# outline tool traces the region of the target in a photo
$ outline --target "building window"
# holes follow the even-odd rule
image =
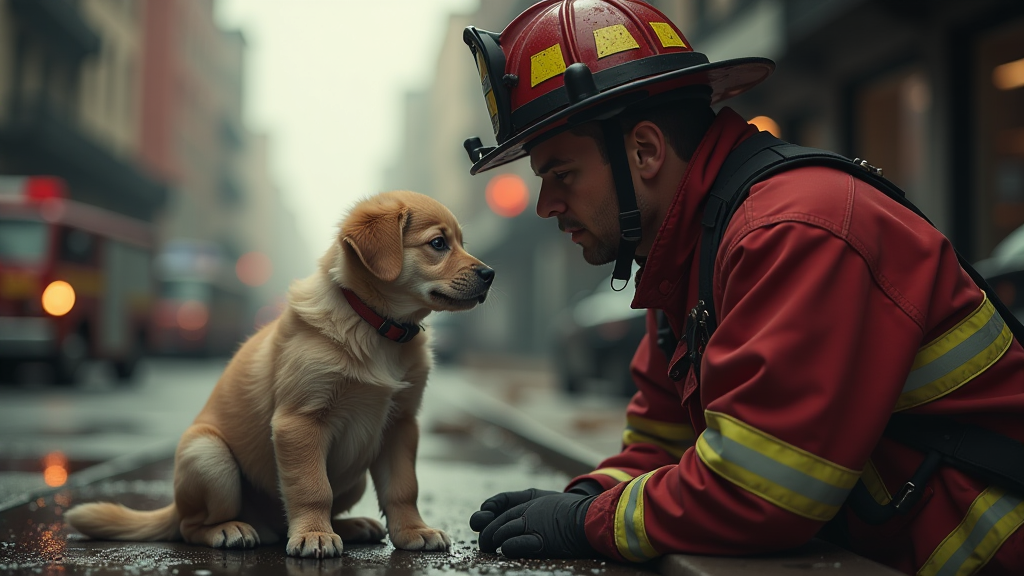
[[[873,165],[882,168],[886,177],[904,190],[912,201],[920,206],[929,205],[928,172],[928,144],[931,140],[930,123],[932,88],[927,75],[919,67],[911,66],[879,77],[864,84],[856,93],[854,106],[853,149],[849,154],[865,159]]]
[[[977,212],[977,225],[980,253],[987,255],[995,245],[1013,231],[1024,224],[1024,19],[1019,19],[980,36],[975,53],[975,111],[976,125],[975,188],[980,206]]]

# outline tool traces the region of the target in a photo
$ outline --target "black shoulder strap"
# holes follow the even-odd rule
[[[698,378],[701,356],[705,345],[717,326],[712,290],[715,259],[728,223],[755,183],[783,171],[805,166],[825,166],[845,172],[868,183],[931,224],[927,217],[906,198],[902,190],[881,176],[881,171],[858,159],[852,160],[831,152],[793,145],[764,132],[759,132],[736,147],[725,161],[710,191],[702,221],[703,229],[700,251],[698,303],[688,318],[686,334],[690,362]],[[979,427],[963,424],[947,418],[918,416],[900,413],[893,414],[885,431],[886,436],[925,452],[925,461],[888,505],[879,505],[868,493],[862,482],[858,482],[849,499],[850,505],[863,520],[873,524],[882,522],[913,507],[920,497],[920,488],[940,464],[950,465],[1019,494],[1024,494],[1024,445],[1008,437]],[[1018,341],[1024,342],[1024,327],[1001,301],[982,276],[957,252],[959,263],[989,298]]]
[[[866,182],[932,224],[922,212],[906,198],[902,190],[881,176],[881,171],[863,161],[853,160],[832,152],[793,145],[777,138],[766,132],[758,132],[731,152],[712,186],[702,220],[703,228],[700,253],[699,282],[699,308],[704,323],[701,332],[709,338],[717,326],[712,289],[715,260],[725,229],[738,207],[746,198],[752,184],[784,171],[806,166],[824,166],[840,170]],[[969,262],[956,252],[959,263],[988,297],[1018,340],[1024,342],[1024,327],[1000,300],[995,292]]]

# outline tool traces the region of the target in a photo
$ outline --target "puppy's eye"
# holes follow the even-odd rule
[[[439,251],[446,250],[448,246],[443,236],[440,236],[435,238],[430,241],[430,245],[435,249]]]

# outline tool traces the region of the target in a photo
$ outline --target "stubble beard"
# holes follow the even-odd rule
[[[595,236],[597,239],[596,244],[590,249],[583,247],[583,256],[586,262],[591,265],[598,266],[610,263],[616,260],[618,252],[617,245],[611,245],[604,240]]]
[[[595,243],[590,248],[583,246],[583,253],[584,259],[589,265],[599,266],[613,262],[617,259],[618,253],[619,235],[618,218],[617,213],[606,221],[600,223],[596,227],[603,232],[599,234],[594,229],[587,229]]]

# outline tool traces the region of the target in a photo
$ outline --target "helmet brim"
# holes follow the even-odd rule
[[[765,80],[775,70],[775,63],[768,58],[748,57],[709,63],[680,69],[644,78],[612,88],[562,109],[517,134],[488,153],[472,166],[470,173],[474,175],[508,163],[528,155],[527,145],[541,137],[571,127],[570,118],[585,117],[582,112],[601,105],[621,101],[634,105],[650,97],[688,86],[704,85],[711,88],[711,104],[739,95]]]

